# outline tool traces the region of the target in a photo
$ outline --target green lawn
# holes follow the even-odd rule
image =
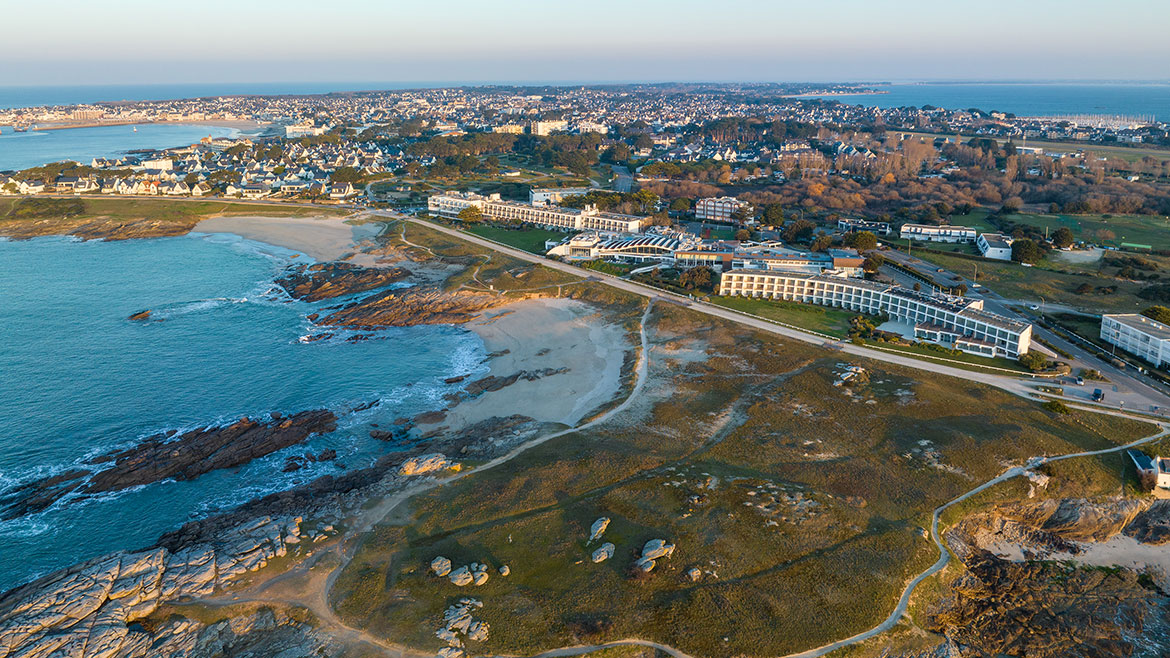
[[[986,220],[991,211],[988,208],[980,207],[974,209],[966,215],[953,215],[948,218],[950,223],[954,225],[975,228],[981,232],[996,232],[998,229]]]
[[[946,254],[921,251],[914,254],[920,258],[967,277],[973,276],[974,263],[978,262],[979,283],[1008,299],[1037,300],[1043,298],[1044,302],[1064,304],[1091,312],[1137,312],[1152,304],[1135,296],[1146,284],[1103,277],[1091,272],[1075,273],[1055,271],[1047,267],[1073,268],[1072,266],[1044,263],[1038,266],[1026,267],[1016,263],[988,260],[973,261]],[[1086,294],[1076,294],[1075,289],[1087,283],[1095,290]],[[1111,294],[1105,294],[1096,288],[1116,286],[1117,290]]]
[[[560,240],[567,236],[567,232],[533,228],[512,229],[487,225],[473,225],[466,228],[470,233],[536,254],[542,254],[546,253],[545,244],[547,240]]]
[[[839,337],[847,336],[849,326],[849,320],[858,314],[851,312],[792,302],[768,300],[737,296],[726,297],[715,295],[710,298],[711,303],[778,322]]]
[[[1170,218],[1161,216],[1141,215],[1080,215],[1017,213],[1005,216],[1008,221],[1040,228],[1047,228],[1050,233],[1061,227],[1068,227],[1077,239],[1110,246],[1119,246],[1123,243],[1130,243],[1150,245],[1156,250],[1170,250]]]

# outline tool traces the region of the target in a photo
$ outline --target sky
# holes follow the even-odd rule
[[[596,0],[568,3],[555,0],[332,0],[204,0],[193,2],[59,0],[50,7],[32,2],[0,2],[5,38],[0,41],[0,86],[209,82],[368,81],[451,83],[682,81],[1163,80],[1170,78],[1170,3],[1163,0],[1118,0],[1090,3],[1079,0],[819,0]]]

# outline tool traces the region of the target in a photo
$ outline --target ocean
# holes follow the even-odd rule
[[[977,108],[986,111],[1001,111],[1023,116],[1049,116],[1073,114],[1096,114],[1138,116],[1152,116],[1161,121],[1170,121],[1170,84],[1010,83],[905,83],[873,87],[887,93],[877,94],[843,95],[828,97],[844,103],[884,108],[929,105],[950,109]]]
[[[387,426],[395,419],[443,406],[443,396],[455,388],[442,380],[455,375],[486,372],[482,342],[471,332],[447,325],[387,329],[379,340],[298,342],[311,328],[305,316],[325,305],[291,301],[271,283],[292,260],[293,252],[224,234],[192,235],[183,237],[103,242],[54,237],[0,242],[0,290],[4,291],[0,314],[6,344],[0,352],[0,494],[23,482],[61,472],[92,457],[168,429],[188,429],[276,411],[287,413],[324,407],[337,410],[378,399],[383,405],[339,420],[339,430],[235,469],[212,472],[191,481],[158,483],[99,497],[64,499],[43,512],[0,524],[0,591],[48,571],[115,550],[142,548],[179,525],[328,474],[366,466],[395,446],[368,437],[367,421]],[[281,473],[286,455],[335,448],[338,461],[318,463],[298,472]],[[126,316],[148,308],[159,321],[133,322]]]
[[[135,126],[126,125],[39,131],[15,132],[8,126],[0,126],[0,170],[19,170],[59,161],[72,160],[88,164],[96,157],[115,158],[137,149],[159,149],[190,145],[205,137],[228,137],[238,135],[239,129],[219,126],[184,124],[144,124]]]

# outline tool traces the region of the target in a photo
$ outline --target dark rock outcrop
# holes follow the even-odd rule
[[[334,431],[337,417],[329,410],[311,410],[285,417],[275,413],[268,422],[246,418],[225,426],[200,428],[178,435],[173,431],[155,435],[130,448],[105,454],[90,461],[91,469],[77,469],[27,484],[9,491],[0,501],[0,518],[9,519],[45,509],[70,492],[93,493],[115,491],[168,479],[189,480],[214,470],[238,466],[301,442],[314,434]]]
[[[488,376],[470,383],[465,389],[467,395],[473,397],[483,393],[497,391],[513,384],[522,379],[526,381],[534,381],[545,377],[568,372],[567,366],[559,368],[547,368],[529,371],[525,370],[519,371],[508,376]]]
[[[479,312],[512,301],[494,295],[466,292],[445,292],[432,289],[417,290],[409,289],[372,295],[337,309],[318,321],[320,325],[349,327],[355,329],[373,329],[392,326],[410,326],[426,324],[460,324],[474,319]]]
[[[381,268],[365,268],[350,263],[338,262],[331,262],[293,268],[275,282],[293,297],[307,301],[318,301],[371,290],[385,286],[410,276],[409,270],[397,267]]]
[[[144,321],[148,320],[151,316],[152,311],[148,309],[131,314],[128,318],[129,320],[134,321]]]

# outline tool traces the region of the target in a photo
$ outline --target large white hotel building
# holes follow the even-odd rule
[[[972,354],[1016,358],[1030,349],[1032,325],[984,311],[982,301],[920,292],[898,286],[870,281],[833,276],[764,270],[736,269],[721,274],[720,294],[777,299],[842,308],[868,315],[886,315],[895,321],[913,325],[915,338],[945,345]]]
[[[1104,341],[1159,367],[1170,361],[1170,326],[1139,314],[1102,315],[1101,337]]]
[[[431,213],[454,219],[463,209],[473,206],[478,208],[485,217],[493,221],[516,222],[566,230],[615,232],[620,233],[636,233],[641,231],[646,218],[598,211],[595,207],[581,209],[503,201],[498,193],[486,196],[471,193],[450,192],[428,197],[428,209]]]

